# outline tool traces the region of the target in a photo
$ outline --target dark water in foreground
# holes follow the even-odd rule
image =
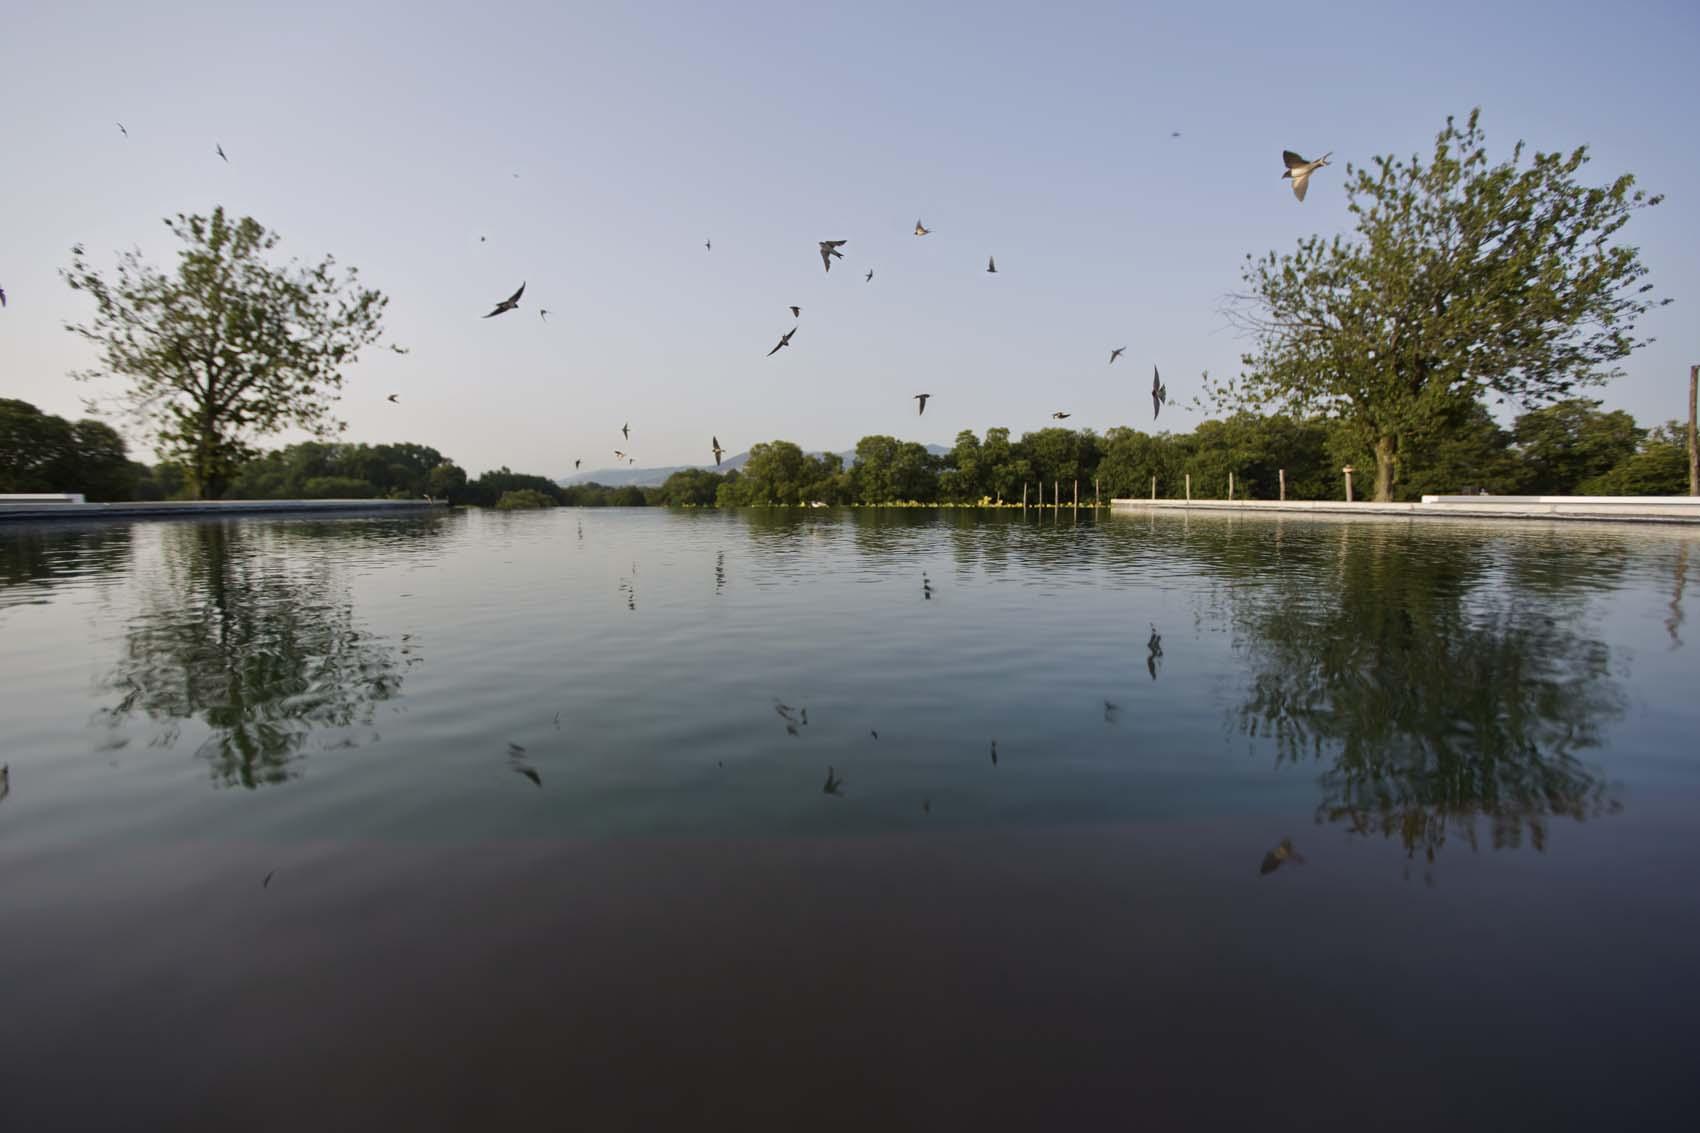
[[[1700,536],[1669,529],[904,513],[561,513],[0,529],[0,749],[12,772],[0,809],[0,1123],[6,1128],[969,1128],[1100,1127],[1609,1128],[1687,1123],[1693,1107],[1700,928]]]

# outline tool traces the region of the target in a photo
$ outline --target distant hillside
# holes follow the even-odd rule
[[[592,482],[611,487],[637,486],[642,487],[658,487],[672,474],[690,468],[701,468],[722,473],[735,469],[742,469],[750,454],[746,451],[726,458],[719,469],[712,465],[698,465],[651,467],[626,466],[583,471],[558,478],[557,482],[563,487]],[[927,444],[927,451],[935,456],[950,453],[950,448],[935,444]],[[854,449],[838,453],[846,466],[854,464]],[[817,451],[808,455],[818,455]]]

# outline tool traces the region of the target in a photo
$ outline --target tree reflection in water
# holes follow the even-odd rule
[[[332,555],[301,554],[300,540],[314,538],[314,527],[255,524],[178,525],[163,530],[163,566],[124,637],[121,656],[106,685],[121,697],[103,713],[111,726],[137,714],[164,725],[155,746],[175,744],[183,720],[199,720],[211,731],[196,753],[209,760],[218,783],[249,788],[288,781],[300,752],[316,730],[371,725],[375,705],[396,695],[403,683],[394,649],[357,627],[348,586]]]
[[[1233,614],[1237,649],[1249,663],[1249,695],[1237,714],[1241,731],[1273,742],[1279,763],[1326,758],[1316,821],[1343,824],[1354,833],[1398,838],[1411,858],[1420,852],[1429,863],[1452,834],[1478,849],[1478,819],[1485,819],[1492,847],[1544,846],[1551,818],[1583,819],[1620,810],[1621,803],[1580,753],[1600,745],[1602,725],[1622,716],[1625,702],[1607,646],[1582,634],[1579,595],[1546,592],[1563,579],[1535,588],[1519,582],[1494,541],[1471,535],[1381,527],[1341,527],[1334,547],[1310,540],[1303,569],[1285,569],[1260,588],[1237,588]]]

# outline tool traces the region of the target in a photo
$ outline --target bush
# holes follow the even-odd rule
[[[302,486],[302,499],[363,499],[375,497],[377,493],[374,485],[365,480],[346,476],[323,476],[306,479]]]
[[[499,510],[518,510],[548,508],[556,506],[554,499],[544,493],[531,489],[520,489],[505,492],[494,506]]]

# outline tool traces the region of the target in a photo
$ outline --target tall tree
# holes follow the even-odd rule
[[[99,366],[73,375],[82,380],[119,377],[129,383],[118,402],[153,432],[161,454],[182,460],[200,497],[219,498],[256,438],[293,426],[325,438],[342,430],[330,411],[342,383],[342,370],[381,338],[386,296],[360,286],[355,268],[337,276],[331,256],[313,266],[275,265],[265,259],[280,239],[250,217],[232,221],[218,206],[210,218],[180,214],[165,225],[183,244],[174,273],[163,272],[143,260],[138,250],[123,254],[111,279],[90,267],[81,244],[74,247],[72,267],[61,273],[73,290],[89,293],[97,305],[92,321],[67,327],[99,349]]]
[[[1564,400],[1517,417],[1512,428],[1528,474],[1526,490],[1536,495],[1573,493],[1583,481],[1605,474],[1636,453],[1645,431],[1637,426],[1632,416],[1623,410],[1602,413],[1599,401],[1579,398]]]
[[[1576,174],[1589,159],[1586,146],[1565,154],[1536,152],[1527,161],[1520,141],[1508,160],[1490,165],[1478,109],[1461,129],[1449,118],[1428,161],[1377,156],[1366,169],[1347,165],[1346,193],[1356,224],[1355,238],[1308,236],[1292,253],[1247,259],[1241,274],[1248,290],[1230,301],[1229,316],[1255,342],[1240,379],[1206,386],[1217,405],[1319,411],[1346,418],[1369,436],[1376,460],[1375,499],[1391,500],[1396,460],[1405,438],[1488,391],[1527,404],[1546,402],[1619,375],[1615,365],[1643,342],[1634,337],[1635,322],[1654,304],[1637,249],[1613,240],[1635,211],[1661,200],[1636,189],[1629,173],[1600,188],[1580,184]]]

